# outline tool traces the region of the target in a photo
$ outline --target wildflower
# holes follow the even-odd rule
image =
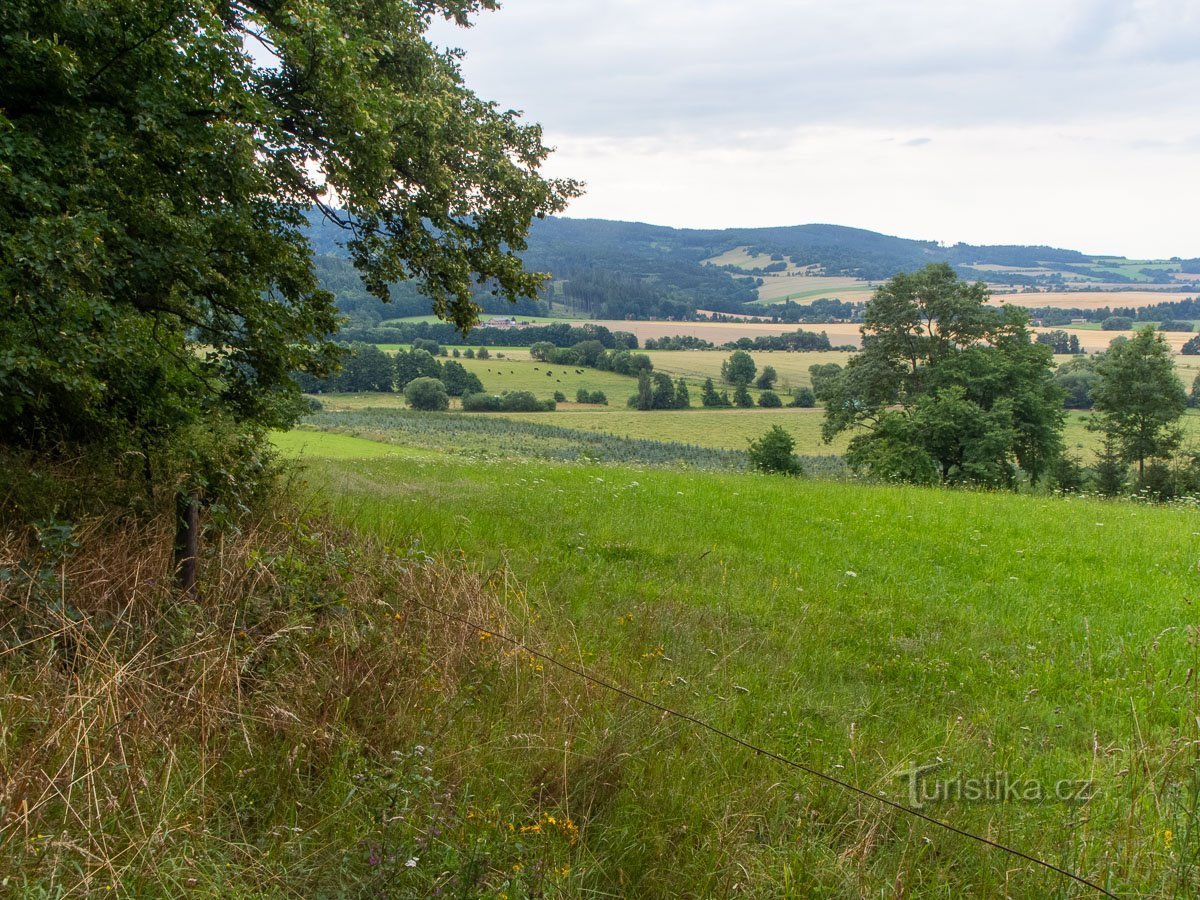
[[[564,865],[558,869],[558,875],[564,878],[570,875],[571,869],[571,865]]]
[[[1173,833],[1171,829],[1166,829],[1163,833],[1163,840],[1164,846],[1168,851],[1172,848],[1173,838]]]
[[[415,868],[419,862],[419,858],[415,857],[410,857],[405,863],[405,868]]]
[[[845,573],[845,577],[855,578],[857,577],[857,573],[848,569]]]

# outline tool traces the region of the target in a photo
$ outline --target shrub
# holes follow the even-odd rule
[[[464,358],[473,359],[476,357],[475,350],[469,347],[463,351]]]
[[[782,406],[782,400],[774,391],[766,390],[758,397],[758,406],[765,408],[777,408]]]
[[[1189,339],[1184,343],[1181,349],[1181,353],[1185,355],[1200,355],[1200,335]]]
[[[738,382],[733,396],[733,404],[736,406],[746,408],[753,406],[753,399],[748,390],[745,382]]]
[[[487,347],[480,347],[476,353],[476,358],[485,360],[491,357]]]
[[[466,412],[497,412],[502,411],[502,402],[499,396],[487,393],[472,393],[465,395],[462,399],[462,409]]]
[[[565,402],[567,398],[563,392],[559,391],[554,391],[553,397],[556,402]]]
[[[438,379],[427,377],[421,377],[413,380],[405,387],[404,392],[406,400],[411,407],[418,410],[435,411],[446,410],[449,406],[449,396],[443,383]]]
[[[813,408],[816,404],[816,397],[814,391],[808,387],[799,387],[794,392],[790,406],[802,408]]]
[[[750,441],[748,455],[753,466],[763,472],[791,475],[799,475],[801,471],[799,461],[793,453],[795,443],[791,435],[778,425],[774,425],[761,437]]]
[[[515,391],[503,394],[500,399],[502,411],[511,412],[529,412],[552,411],[556,409],[556,403],[553,399],[542,401],[538,400],[532,392],[526,391]]]
[[[1110,316],[1102,321],[1101,325],[1101,329],[1107,331],[1119,331],[1132,329],[1134,321],[1130,318],[1121,316]]]

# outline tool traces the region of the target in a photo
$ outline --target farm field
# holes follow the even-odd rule
[[[1034,292],[1022,292],[992,295],[992,302],[1029,307],[1044,307],[1090,309],[1100,307],[1142,307],[1164,302],[1175,302],[1197,296],[1200,292],[1194,290],[1188,291],[1165,285],[1162,290],[1062,291]]]
[[[579,321],[580,317],[565,314],[552,316],[543,316],[500,314],[482,313],[480,321],[482,325],[492,318],[512,318],[519,322],[526,322],[542,324],[549,324]],[[434,324],[444,321],[435,315],[410,316],[383,320],[380,325],[410,323],[425,323]]]
[[[815,333],[825,332],[833,345],[860,345],[859,325],[851,323],[838,323],[813,325],[779,324],[768,322],[733,322],[645,320],[589,320],[614,331],[624,331],[632,333],[643,343],[647,338],[659,338],[680,335],[693,335],[719,345],[745,337],[753,338],[760,335],[775,335],[803,330]]]
[[[395,547],[472,567],[490,578],[508,608],[506,629],[577,666],[818,769],[907,803],[911,767],[932,764],[947,783],[997,774],[1048,787],[1044,799],[976,803],[926,784],[925,813],[1072,869],[1122,896],[1195,895],[1199,845],[1191,742],[1200,739],[1200,694],[1188,674],[1197,661],[1188,636],[1198,614],[1188,603],[1199,587],[1200,530],[1192,510],[1136,504],[610,466],[459,459],[422,448],[421,457],[322,459],[322,440],[344,458],[348,438],[318,435],[308,440],[308,476],[335,515]],[[431,778],[453,783],[464,773],[489,773],[470,783],[470,803],[442,813],[443,854],[478,832],[478,817],[520,822],[569,815],[579,830],[578,843],[525,845],[564,874],[561,896],[656,895],[726,896],[747,883],[755,896],[890,896],[899,883],[907,896],[1088,896],[1060,877],[835,788],[684,723],[629,703],[535,658],[530,662],[501,644],[494,665],[463,676],[478,686],[412,713]],[[1087,802],[1062,802],[1050,793],[1058,783],[1087,784]]]

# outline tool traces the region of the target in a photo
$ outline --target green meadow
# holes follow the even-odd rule
[[[1080,873],[1122,896],[1193,896],[1198,887],[1200,686],[1196,680],[1200,529],[1195,510],[1096,500],[913,488],[638,466],[459,457],[426,445],[405,456],[344,435],[281,436],[288,453],[303,447],[308,483],[336,518],[371,533],[406,559],[445,559],[502,585],[512,630],[531,645],[764,748],[907,804],[912,766],[936,766],[917,789],[925,813]],[[1044,870],[836,788],[671,717],[640,707],[531,657],[525,674],[496,695],[481,681],[474,692],[414,714],[414,727],[426,733],[431,777],[469,785],[473,808],[512,811],[529,819],[569,810],[581,837],[549,862],[568,875],[549,896],[1088,896],[1090,891]],[[1000,775],[1022,786],[1022,796],[973,803],[961,786]],[[1059,785],[1086,786],[1086,800],[1059,798]]]

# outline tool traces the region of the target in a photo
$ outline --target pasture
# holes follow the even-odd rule
[[[482,572],[506,605],[505,627],[536,648],[812,767],[908,804],[911,767],[936,766],[918,798],[928,814],[1079,872],[1123,896],[1195,895],[1200,836],[1193,748],[1200,739],[1200,692],[1193,677],[1200,531],[1193,510],[1108,502],[611,466],[425,457],[324,460],[310,442],[309,477],[339,519],[365,529],[418,565],[428,555]],[[680,721],[620,699],[555,667],[500,644],[494,665],[459,673],[462,689],[411,713],[430,779],[457,787],[464,799],[439,813],[438,858],[462,858],[470,841],[505,841],[515,883],[534,876],[530,855],[563,875],[555,895],[827,896],[948,896],[1083,897],[1087,892],[1055,875],[809,777]],[[1045,795],[981,802],[932,786],[998,774],[1045,787]],[[503,822],[548,822],[566,815],[578,830],[578,841],[549,844],[533,833],[510,838]],[[1060,800],[1052,785],[1087,784],[1086,800]]]

